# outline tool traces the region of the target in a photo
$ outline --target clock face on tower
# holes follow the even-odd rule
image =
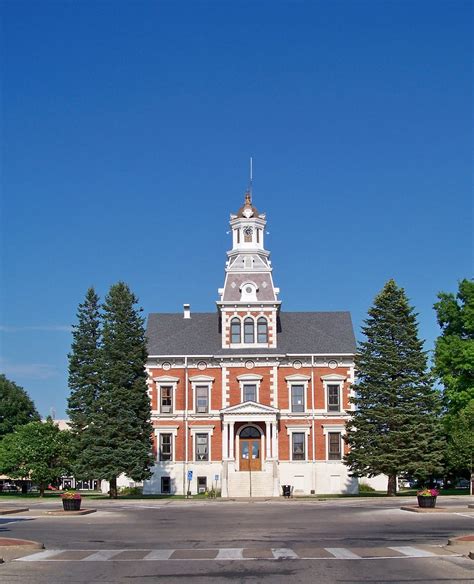
[[[251,226],[247,226],[243,228],[244,237],[244,241],[246,242],[250,242],[252,241],[252,237],[253,229]]]

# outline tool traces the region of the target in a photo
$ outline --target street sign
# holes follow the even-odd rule
[[[188,481],[191,481],[193,477],[193,472],[192,470],[188,470],[187,477]]]
[[[214,478],[215,481],[217,482],[219,479],[219,475],[216,474]]]

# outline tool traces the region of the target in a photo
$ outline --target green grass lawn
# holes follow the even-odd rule
[[[376,491],[374,492],[362,492],[358,494],[322,494],[298,497],[302,499],[320,499],[353,498],[382,497],[387,496],[385,491]],[[185,499],[185,495],[162,495],[158,494],[148,495],[127,495],[119,495],[118,499],[135,500],[166,499]],[[25,494],[17,493],[0,493],[0,501],[15,501],[40,499],[38,492]],[[84,491],[80,491],[82,498],[92,500],[108,500],[109,496],[99,492]],[[440,491],[440,496],[459,495],[469,495],[469,489],[447,489]],[[46,491],[43,498],[54,501],[59,499],[61,491]],[[411,496],[416,497],[417,489],[401,489],[396,496]],[[193,494],[191,499],[208,499],[205,494]]]

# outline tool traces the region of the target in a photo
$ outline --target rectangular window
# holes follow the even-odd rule
[[[209,390],[208,386],[196,386],[196,413],[207,413],[209,409]]]
[[[160,434],[159,453],[159,461],[172,461],[172,434],[162,433]]]
[[[298,433],[292,433],[292,460],[305,460],[305,434],[297,432]]]
[[[254,384],[244,384],[243,389],[243,400],[244,402],[248,401],[252,401],[256,402],[257,400],[257,386]]]
[[[173,407],[172,394],[173,390],[172,386],[160,386],[160,409],[161,413],[172,413]]]
[[[196,434],[195,442],[196,446],[196,455],[195,457],[196,461],[209,461],[209,435],[206,433],[199,434]]]
[[[330,432],[328,435],[328,440],[329,444],[328,449],[328,460],[341,460],[341,434],[339,433]]]
[[[161,493],[164,494],[170,494],[171,492],[171,481],[169,476],[163,476],[165,477],[161,477]]]
[[[199,493],[205,493],[207,490],[207,477],[198,476],[197,478],[198,492]]]
[[[332,385],[332,384],[327,386],[327,397],[328,411],[339,412],[340,410],[340,386],[336,384]]]
[[[291,412],[304,412],[304,385],[291,385]]]

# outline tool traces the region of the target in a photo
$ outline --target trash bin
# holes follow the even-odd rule
[[[284,497],[289,498],[290,498],[291,494],[291,486],[289,485],[282,485],[283,495]]]

